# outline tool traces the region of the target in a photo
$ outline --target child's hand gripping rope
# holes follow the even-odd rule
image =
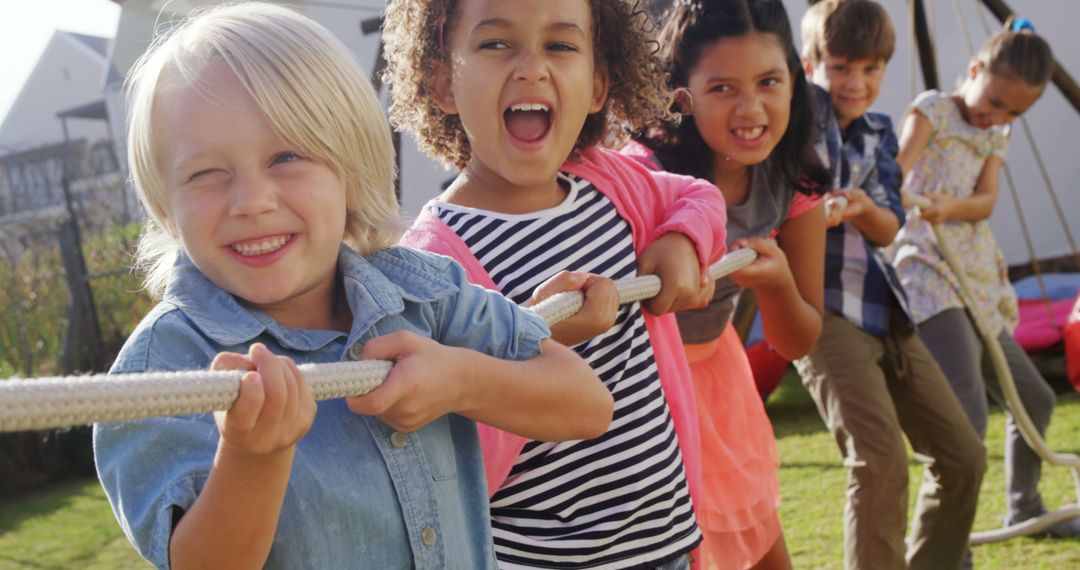
[[[227,410],[237,401],[241,380],[250,368],[245,360],[244,371],[228,370],[209,370],[47,378],[20,380],[14,379],[0,382],[0,433],[68,427],[98,422],[111,422],[151,417],[171,416]],[[305,380],[314,400],[325,400],[368,393],[383,382],[395,363],[388,361],[369,360],[364,361],[295,366],[291,373]],[[577,312],[586,297],[580,290],[553,295],[531,308],[551,323],[556,323]],[[621,304],[654,297],[661,289],[661,279],[654,274],[615,282]],[[750,249],[742,249],[730,253],[709,268],[709,275],[714,281],[753,263],[758,254]],[[252,359],[258,353],[254,346],[248,356],[238,355],[241,359]],[[238,363],[219,363],[224,367],[236,368]]]

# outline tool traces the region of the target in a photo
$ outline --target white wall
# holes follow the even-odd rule
[[[62,32],[56,32],[44,50],[41,57],[0,127],[0,154],[63,142],[63,130],[56,113],[86,104],[101,100],[105,58],[78,40]],[[108,137],[108,126],[101,121],[81,120],[68,120],[69,130],[72,141],[83,137],[91,142]]]

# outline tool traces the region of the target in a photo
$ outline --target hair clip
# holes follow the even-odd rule
[[[1031,21],[1027,18],[1018,18],[1013,20],[1009,29],[1014,32],[1031,31],[1029,32],[1035,33],[1035,27]]]

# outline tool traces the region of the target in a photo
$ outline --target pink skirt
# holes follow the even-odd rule
[[[779,487],[776,474],[779,461],[773,429],[755,385],[746,354],[730,323],[720,338],[709,343],[684,345],[694,382],[701,437],[702,483],[699,504],[695,505],[697,517],[704,539],[696,555],[701,568],[726,570],[749,568],[765,555],[782,534],[778,517]]]

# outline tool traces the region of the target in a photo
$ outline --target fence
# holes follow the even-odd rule
[[[31,377],[85,371],[101,371],[109,365],[128,334],[153,304],[130,269],[139,229],[135,223],[122,176],[116,173],[73,182],[67,189],[72,203],[58,202],[0,217],[0,379],[14,376]],[[87,473],[92,470],[87,428],[73,430],[8,434],[0,437],[0,494],[13,493],[69,475]],[[65,196],[44,181],[31,191],[38,196]],[[72,321],[80,306],[89,312]]]

